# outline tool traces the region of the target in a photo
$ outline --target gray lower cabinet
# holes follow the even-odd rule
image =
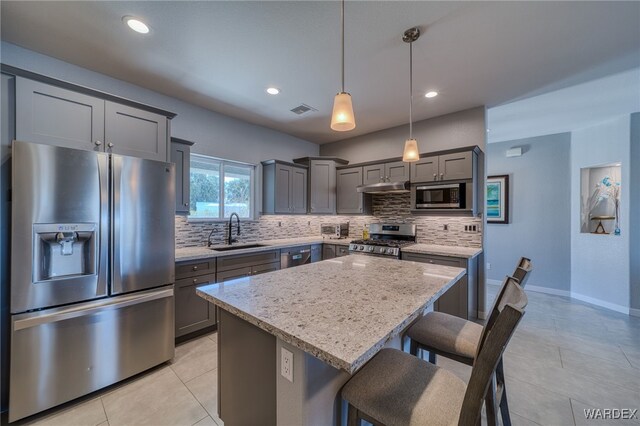
[[[434,303],[434,310],[467,319],[477,318],[477,258],[470,259],[446,256],[411,253],[401,252],[402,260],[406,260],[411,261],[463,268],[467,270],[467,274],[463,277]]]
[[[262,162],[263,172],[263,213],[268,214],[303,214],[307,212],[307,174],[308,172],[306,167],[274,160]]]
[[[323,260],[323,244],[316,244],[311,246],[311,263],[314,263]]]
[[[188,262],[180,262],[176,264],[175,301],[175,337],[177,338],[212,326],[216,324],[216,313],[215,306],[197,295],[196,291],[197,287],[216,282],[216,277],[215,258]]]
[[[332,259],[336,257],[336,247],[335,245],[327,244],[323,244],[322,247],[322,260]]]
[[[338,245],[336,245],[336,257],[340,257],[345,256],[349,254],[348,246]]]
[[[98,151],[162,161],[167,161],[169,120],[165,116],[59,87],[21,77],[16,77],[16,138],[20,140],[86,150]]]
[[[234,279],[275,271],[280,269],[280,250],[269,251],[252,254],[219,257],[217,260],[217,282],[222,282]]]
[[[240,278],[251,276],[252,272],[251,266],[244,267],[220,272],[217,273],[216,282],[222,282],[235,279]]]
[[[336,187],[337,197],[337,214],[361,214],[370,212],[371,204],[371,196],[367,194],[357,192],[356,188],[363,184],[363,167],[356,167],[352,168],[346,168],[338,169],[336,173],[337,181]]]
[[[171,160],[175,165],[175,169],[176,185],[175,189],[176,199],[176,214],[189,214],[190,208],[190,151],[193,143],[182,139],[175,138],[171,138]]]

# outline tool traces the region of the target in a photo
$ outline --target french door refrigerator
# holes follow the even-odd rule
[[[171,359],[174,355],[174,232],[175,185],[173,164],[96,152],[14,141],[12,147],[12,216],[11,255],[11,336],[9,420],[14,421],[97,390]]]

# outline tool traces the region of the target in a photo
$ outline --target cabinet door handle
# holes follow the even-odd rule
[[[199,270],[198,269],[198,266],[193,266],[192,270],[195,271]]]
[[[190,204],[188,203],[184,203],[184,206],[188,206]]]
[[[440,180],[443,180],[443,173],[440,173]]]
[[[193,280],[193,283],[197,283],[198,281],[197,277],[196,279],[195,277]]]
[[[97,146],[99,146],[103,143],[99,140],[97,140],[93,143]]]
[[[108,145],[107,146],[110,148],[111,148],[115,145],[114,144],[110,142],[106,144]]]
[[[434,180],[437,180],[437,173],[435,173],[433,174]]]

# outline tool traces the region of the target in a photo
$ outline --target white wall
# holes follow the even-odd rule
[[[286,134],[229,117],[140,87],[135,85],[28,50],[2,41],[0,48],[0,59],[3,63],[58,79],[85,86],[177,113],[171,124],[171,135],[196,142],[193,152],[239,161],[257,164],[261,161],[274,158],[285,160],[312,155],[318,155],[319,150],[318,145]]]
[[[413,136],[417,139],[420,153],[425,153],[476,145],[484,151],[486,135],[485,107],[478,107],[416,122],[413,126]],[[409,128],[407,124],[332,143],[321,145],[320,150],[321,155],[336,156],[354,162],[365,162],[403,156],[404,143],[409,135]]]
[[[637,220],[630,220],[631,233],[630,238],[630,307],[631,314],[640,317],[640,223],[636,218],[640,218],[640,113],[635,113],[631,115],[631,133],[630,150],[631,154],[630,181],[631,182],[629,186],[631,203],[630,204],[630,213],[629,217]]]
[[[630,180],[630,143],[631,133],[630,129],[631,119],[629,114],[618,118],[611,119],[598,125],[573,131],[571,145],[571,290],[574,297],[622,312],[628,313],[630,293],[630,186],[634,184]],[[581,168],[610,164],[619,162],[622,166],[622,185],[620,221],[621,236],[580,233],[580,220]]]
[[[534,286],[569,293],[571,284],[571,238],[570,227],[571,207],[570,203],[571,177],[569,170],[571,139],[570,133],[557,134],[497,143],[488,144],[486,158],[488,175],[509,175],[510,224],[485,224],[485,244],[486,262],[491,263],[491,269],[487,271],[487,279],[502,282],[506,274],[511,274],[520,256],[530,257],[535,267],[527,284],[530,289]],[[524,154],[520,157],[506,158],[506,151],[513,147],[523,147]]]

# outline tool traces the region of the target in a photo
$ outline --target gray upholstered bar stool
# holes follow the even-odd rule
[[[482,336],[476,361],[473,367],[468,385],[451,372],[396,349],[383,349],[346,383],[342,391],[342,398],[348,402],[348,426],[359,426],[361,418],[377,425],[457,425],[472,426],[480,424],[483,401],[505,348],[522,316],[527,303],[527,298],[523,290],[513,279],[506,284],[502,303],[497,306],[498,314]]]

